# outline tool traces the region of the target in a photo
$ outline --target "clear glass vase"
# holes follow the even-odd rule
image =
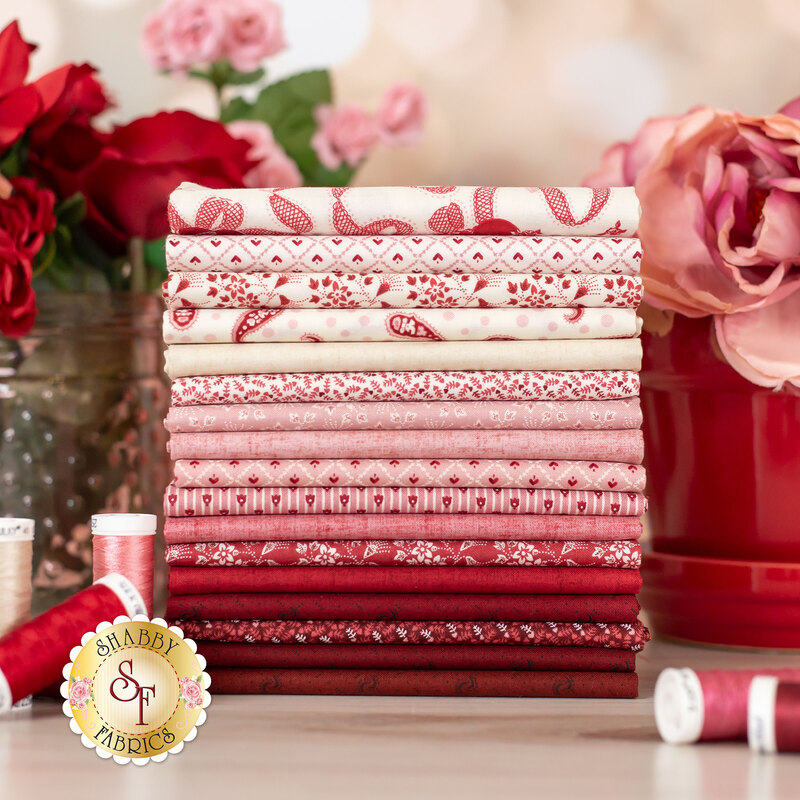
[[[79,294],[44,292],[37,297],[39,313],[33,332],[19,340],[0,338],[0,515],[30,517],[36,520],[33,571],[33,613],[39,613],[92,582],[92,545],[89,525],[91,514],[102,512],[160,513],[162,493],[169,477],[164,420],[170,397],[162,368],[161,301],[155,296],[135,293]]]

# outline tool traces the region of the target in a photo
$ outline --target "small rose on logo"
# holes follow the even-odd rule
[[[181,698],[185,700],[187,710],[192,710],[202,704],[203,694],[203,690],[199,682],[193,678],[183,677],[180,680],[180,690]]]
[[[74,680],[70,688],[69,697],[70,705],[75,708],[82,710],[86,710],[86,701],[92,696],[92,680],[88,678]]]

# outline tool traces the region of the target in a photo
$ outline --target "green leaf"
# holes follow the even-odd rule
[[[226,83],[229,85],[246,85],[257,82],[263,79],[266,73],[264,68],[260,68],[254,71],[244,73],[233,70],[228,77]]]
[[[55,214],[58,220],[59,224],[69,227],[73,227],[83,221],[86,213],[86,202],[84,196],[79,193],[75,193],[58,204],[55,208]]]
[[[145,263],[149,266],[154,268],[159,274],[159,279],[163,281],[167,276],[166,256],[165,247],[165,238],[153,240],[144,242],[143,252]]]
[[[24,137],[15,143],[6,151],[0,157],[0,174],[7,178],[15,177],[21,175],[24,171],[24,167],[27,160],[27,147]]]

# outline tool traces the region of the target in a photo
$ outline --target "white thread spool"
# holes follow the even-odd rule
[[[34,520],[23,518],[0,518],[0,637],[30,620],[32,569],[32,555],[34,532]],[[14,709],[28,708],[31,704],[31,698],[27,697],[15,704]]]

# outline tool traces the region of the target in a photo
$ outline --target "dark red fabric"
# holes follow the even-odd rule
[[[198,650],[207,660],[209,667],[352,669],[409,669],[418,670],[435,669],[446,670],[455,669],[544,671],[548,670],[634,672],[636,655],[630,651],[591,647],[520,646],[502,647],[491,645],[320,645],[280,645],[253,643],[225,643],[197,640]]]
[[[459,670],[349,670],[211,668],[210,673],[214,694],[267,694],[438,696],[632,698],[638,695],[638,678],[636,673],[588,672],[481,671]]]
[[[637,594],[641,586],[640,571],[600,567],[591,569],[570,567],[476,567],[467,569],[460,567],[335,567],[174,567],[170,569],[169,588],[172,595],[210,593],[286,592],[445,593],[578,594],[588,595],[609,594]]]
[[[628,517],[505,515],[393,515],[365,514],[336,519],[331,515],[222,516],[199,518],[166,518],[164,525],[165,540],[169,544],[191,542],[265,540],[301,540],[329,538],[375,539],[401,539],[410,537],[424,539],[474,539],[567,540],[574,539],[615,540],[638,539],[642,531],[642,523],[638,518]]]
[[[633,595],[581,595],[457,594],[370,594],[252,593],[248,594],[199,594],[169,597],[167,605],[166,617],[178,620],[278,619],[309,619],[326,620],[345,619],[378,620],[410,619],[419,620],[479,620],[597,622],[635,622],[640,606]]]

